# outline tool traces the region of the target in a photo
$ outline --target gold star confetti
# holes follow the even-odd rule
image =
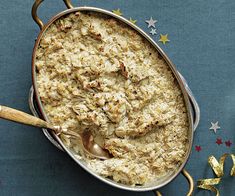
[[[137,20],[135,20],[131,18],[130,17],[129,21],[134,24],[138,23],[137,22]]]
[[[113,13],[119,16],[122,16],[122,13],[120,9],[119,8],[115,10],[112,10]]]
[[[161,34],[160,33],[160,37],[159,41],[163,43],[165,46],[166,42],[167,42],[171,41],[168,39],[168,34],[163,35]]]

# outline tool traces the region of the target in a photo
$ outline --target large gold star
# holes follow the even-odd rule
[[[131,18],[130,17],[129,21],[134,24],[136,24],[137,20],[135,20]]]
[[[119,16],[122,16],[122,13],[120,9],[119,8],[115,10],[112,10],[113,13]]]
[[[160,33],[160,37],[159,41],[163,43],[165,46],[166,42],[167,42],[171,41],[168,39],[168,34],[163,35],[161,34]]]

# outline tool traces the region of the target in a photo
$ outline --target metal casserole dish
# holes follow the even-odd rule
[[[177,170],[170,175],[159,180],[159,179],[149,185],[137,186],[134,187],[118,183],[114,181],[96,174],[87,167],[86,163],[82,160],[78,160],[70,150],[66,147],[58,136],[51,133],[44,129],[44,133],[51,142],[60,149],[68,153],[74,160],[76,162],[88,172],[97,178],[106,183],[115,187],[126,190],[135,191],[145,191],[156,190],[165,185],[171,181],[182,171],[190,183],[190,189],[188,194],[191,195],[193,190],[193,181],[190,175],[183,169],[189,157],[191,151],[193,139],[193,132],[196,128],[198,124],[199,120],[200,114],[199,108],[196,102],[192,93],[183,77],[178,72],[173,64],[166,55],[154,41],[143,31],[141,29],[124,18],[116,15],[109,11],[98,8],[90,7],[73,7],[69,0],[63,0],[68,9],[56,15],[50,19],[48,23],[44,25],[37,15],[37,9],[39,5],[44,1],[42,0],[36,0],[33,6],[32,11],[32,15],[34,20],[39,26],[41,30],[39,34],[35,43],[33,52],[32,57],[32,71],[33,87],[30,92],[29,103],[30,103],[30,107],[34,115],[41,115],[41,117],[48,121],[48,118],[43,108],[42,102],[41,102],[38,90],[36,77],[37,77],[35,62],[36,54],[37,49],[40,43],[42,37],[50,25],[60,18],[70,13],[73,13],[78,11],[82,12],[87,11],[92,12],[101,13],[114,18],[119,21],[127,25],[136,31],[150,43],[158,52],[164,59],[167,64],[170,68],[179,85],[184,98],[185,104],[187,110],[189,126],[188,139],[189,144],[188,145],[187,153],[183,162]],[[36,101],[35,103],[34,98]],[[37,111],[36,106],[38,109]]]

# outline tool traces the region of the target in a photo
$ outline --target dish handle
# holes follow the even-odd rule
[[[38,25],[40,29],[42,29],[44,25],[42,21],[38,16],[37,14],[37,10],[39,6],[44,0],[35,0],[35,2],[34,3],[31,11],[32,17],[34,20]],[[69,9],[73,8],[73,5],[72,5],[70,0],[63,0],[67,8]]]
[[[200,109],[198,104],[186,80],[179,71],[178,73],[181,78],[188,95],[191,105],[192,110],[191,110],[193,114],[193,125],[194,131],[195,131],[199,124],[200,118]]]
[[[181,173],[182,173],[187,180],[189,185],[189,190],[187,194],[185,195],[189,196],[193,196],[192,195],[194,188],[194,181],[191,175],[190,175],[184,168]],[[157,190],[155,190],[153,191],[156,196],[162,196],[162,194]]]

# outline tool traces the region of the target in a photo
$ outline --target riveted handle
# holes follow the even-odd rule
[[[191,175],[184,169],[183,169],[181,173],[182,173],[187,180],[189,184],[189,190],[187,194],[187,196],[192,196],[194,188],[194,181]],[[162,194],[158,191],[157,190],[153,192],[156,194],[154,195],[158,196],[162,196]]]
[[[31,10],[32,17],[34,20],[38,25],[40,29],[42,29],[44,25],[42,21],[38,16],[37,14],[37,10],[39,6],[44,0],[35,0],[34,5],[33,3],[32,12]],[[73,8],[73,7],[70,0],[63,0],[67,8],[69,9]]]
[[[70,0],[63,0],[67,8],[69,9],[73,8],[73,5],[72,5]]]
[[[200,119],[200,109],[198,104],[186,80],[180,72],[177,73],[180,75],[180,76],[183,82],[189,98],[192,108],[193,114],[193,118],[194,118],[193,120],[194,132],[198,126]]]

